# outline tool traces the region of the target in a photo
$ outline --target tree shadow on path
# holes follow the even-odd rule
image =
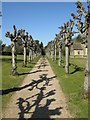
[[[16,87],[4,90],[0,90],[0,95],[1,95],[10,94],[8,93],[19,91],[31,86],[33,86],[33,87],[38,85],[39,83],[44,82],[42,81],[46,79],[44,78],[46,77],[42,78],[38,80],[32,80],[32,82],[24,86],[20,87]],[[46,84],[48,84],[48,81],[49,81],[56,77],[57,76],[53,76],[49,78],[45,78],[48,79],[46,80]],[[47,74],[43,74],[46,75],[47,77]],[[42,76],[43,76],[43,75],[42,74]]]
[[[61,114],[60,109],[64,109],[61,107],[56,107],[56,105],[54,109],[49,109],[49,106],[53,103],[51,102],[55,102],[57,100],[53,98],[51,99],[47,98],[54,95],[55,95],[56,90],[54,89],[51,90],[44,94],[45,89],[46,91],[46,86],[49,86],[49,83],[52,78],[51,76],[51,78],[47,78],[47,74],[43,74],[41,75],[39,80],[36,81],[38,81],[39,82],[35,82],[36,80],[34,80],[35,83],[37,84],[33,84],[30,89],[27,90],[33,91],[31,90],[35,89],[39,90],[39,93],[33,95],[25,99],[21,98],[19,98],[17,103],[20,111],[18,114],[19,114],[19,118],[21,119],[21,118],[23,119],[25,115],[28,115],[28,117],[31,115],[30,119],[31,118],[50,118],[51,115],[59,115]],[[46,99],[46,103],[43,107],[41,104],[41,101],[45,98]],[[44,82],[42,81],[46,81],[40,88],[38,87],[39,83]],[[36,99],[31,102],[31,103],[27,100],[32,99],[36,96]],[[30,110],[34,107],[35,108],[34,111]]]

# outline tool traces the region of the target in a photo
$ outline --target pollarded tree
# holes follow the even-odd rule
[[[58,39],[58,43],[57,44],[59,51],[59,60],[58,65],[61,66],[61,62],[62,56],[61,51],[62,53],[62,41],[59,39],[61,39],[61,35],[60,34],[56,34],[56,38]]]
[[[28,44],[29,50],[29,63],[31,63],[32,57],[32,51],[33,43],[32,36],[30,34],[30,39]]]
[[[51,58],[53,62],[54,60],[54,43],[55,42],[51,41],[50,50],[51,48]]]
[[[83,40],[83,42],[86,46],[87,49],[88,47],[88,53],[86,65],[85,74],[84,87],[85,91],[88,91],[90,87],[90,80],[88,79],[90,75],[89,74],[90,68],[88,68],[89,64],[88,61],[90,58],[89,53],[90,55],[89,51],[90,52],[88,44],[89,46],[90,44],[89,43],[90,39],[89,41],[90,37],[90,1],[88,1],[88,12],[85,11],[85,9],[80,1],[76,2],[77,7],[78,11],[77,9],[78,15],[79,16],[77,16],[73,14],[73,16],[76,16],[77,22],[76,26],[77,26],[79,33],[81,36]],[[83,15],[85,19],[84,22],[82,21]]]
[[[28,33],[27,31],[25,36],[25,30],[22,30],[22,29],[17,32],[19,32],[19,36],[23,39],[24,53],[24,60],[23,67],[26,67],[27,63],[27,45],[28,37]]]
[[[17,33],[15,25],[13,25],[14,30],[14,34],[10,34],[10,32],[6,32],[5,36],[9,38],[10,38],[11,42],[12,54],[12,75],[16,75],[17,74],[16,67],[17,69],[16,62],[16,43],[18,40],[18,33]]]
[[[61,55],[62,49],[62,42],[60,41],[58,42],[59,54],[59,66],[61,66],[62,54]]]
[[[63,41],[62,43],[63,34],[62,36],[62,32],[61,30],[59,34],[56,34],[57,41],[57,45],[59,50],[59,61],[58,65],[61,66],[62,52],[61,54],[62,50],[62,45]]]
[[[50,58],[51,53],[50,55],[51,52],[50,47],[50,42],[48,42],[47,46],[45,48],[46,55]]]
[[[69,48],[71,44],[72,44],[71,39],[75,32],[73,30],[75,18],[73,16],[73,20],[70,19],[70,22],[65,23],[67,24],[64,23],[64,26],[59,27],[61,30],[62,35],[63,35],[65,43],[65,73],[68,74],[69,74]]]
[[[54,44],[55,56],[55,62],[56,64],[56,59],[57,47],[57,38],[54,39]]]
[[[35,49],[36,57],[39,56],[42,50],[40,47],[40,46],[35,40]]]

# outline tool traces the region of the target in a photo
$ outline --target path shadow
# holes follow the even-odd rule
[[[37,80],[32,80],[32,82],[24,86],[20,87],[16,87],[4,90],[0,90],[0,95],[1,95],[10,94],[8,93],[19,91],[31,86],[31,87],[35,88],[33,87],[38,86],[38,84],[44,81],[46,81],[45,84],[48,84],[48,81],[49,81],[56,77],[57,76],[53,76],[49,78],[45,78],[48,79],[46,80],[42,78],[41,78]],[[46,76],[48,75],[46,74],[45,74]],[[43,74],[42,75],[43,77]],[[32,89],[31,88],[31,90],[32,90]]]
[[[47,63],[47,62],[45,58],[43,58],[42,60],[41,58],[40,65],[36,66],[36,68],[40,69],[41,67],[44,68],[49,65]]]
[[[50,118],[50,115],[59,115],[61,114],[60,109],[64,109],[61,107],[56,108],[56,107],[53,109],[49,109],[49,107],[52,103],[53,102],[57,101],[55,100],[57,99],[52,99],[46,98],[53,95],[54,95],[56,90],[52,90],[48,92],[45,94],[44,95],[44,90],[46,90],[46,87],[42,87],[40,88],[36,87],[36,89],[39,89],[39,93],[30,97],[25,99],[25,101],[23,98],[19,98],[17,103],[16,103],[18,106],[20,110],[21,111],[17,114],[19,114],[19,118],[21,119],[26,118],[23,116],[28,115],[28,118],[46,118]],[[45,98],[46,100],[46,104],[43,106],[41,106],[41,101]],[[28,102],[28,100],[36,96],[36,99],[32,101],[34,102],[32,103]],[[34,112],[31,112],[31,110],[34,106],[34,109],[35,107]],[[31,117],[30,116],[31,113]],[[27,106],[24,106],[25,105]]]
[[[39,72],[47,72],[49,70],[37,70],[33,72],[20,73],[18,73],[18,76],[29,74],[33,74]]]

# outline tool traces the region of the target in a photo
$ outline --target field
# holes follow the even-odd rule
[[[84,72],[86,63],[86,59],[78,58],[70,58],[70,69],[69,73],[71,74],[67,75],[65,73],[65,58],[63,55],[62,60],[62,65],[60,68],[58,65],[58,55],[57,57],[57,64],[55,64],[49,57],[48,59],[55,74],[56,74],[57,78],[59,81],[60,85],[62,89],[65,94],[68,106],[68,108],[73,116],[76,118],[88,118],[88,100],[84,98],[83,93],[84,76]]]
[[[11,67],[12,69],[11,60],[11,56],[2,56],[2,88],[4,95],[3,93],[2,99],[2,103],[3,107],[5,106],[10,99],[10,98],[16,90],[16,87],[17,89],[19,85],[20,86],[22,82],[23,81],[25,76],[30,73],[27,72],[31,72],[30,71],[34,66],[36,64],[40,57],[37,58],[30,63],[27,63],[27,67],[25,68],[22,67],[23,63],[23,56],[18,55],[17,58],[17,71],[19,75],[15,76],[12,76],[11,73]],[[27,58],[28,60],[28,57]]]

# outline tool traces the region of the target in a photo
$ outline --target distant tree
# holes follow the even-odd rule
[[[5,47],[5,52],[10,53],[11,53],[11,45],[9,45]]]
[[[6,44],[2,44],[2,52],[3,52],[6,46]]]
[[[20,39],[19,38],[16,44],[16,50],[17,54],[23,54],[23,49],[22,40]]]
[[[38,46],[39,44],[39,40],[35,40],[35,42]]]
[[[2,52],[2,40],[0,40],[0,55]]]
[[[43,43],[41,41],[40,46],[40,48],[43,49]]]
[[[65,46],[63,46],[62,49],[62,53],[65,57]]]
[[[77,42],[81,42],[82,44],[83,40],[79,34],[76,38]]]
[[[45,55],[45,50],[42,42],[40,43],[41,53],[43,55]]]

